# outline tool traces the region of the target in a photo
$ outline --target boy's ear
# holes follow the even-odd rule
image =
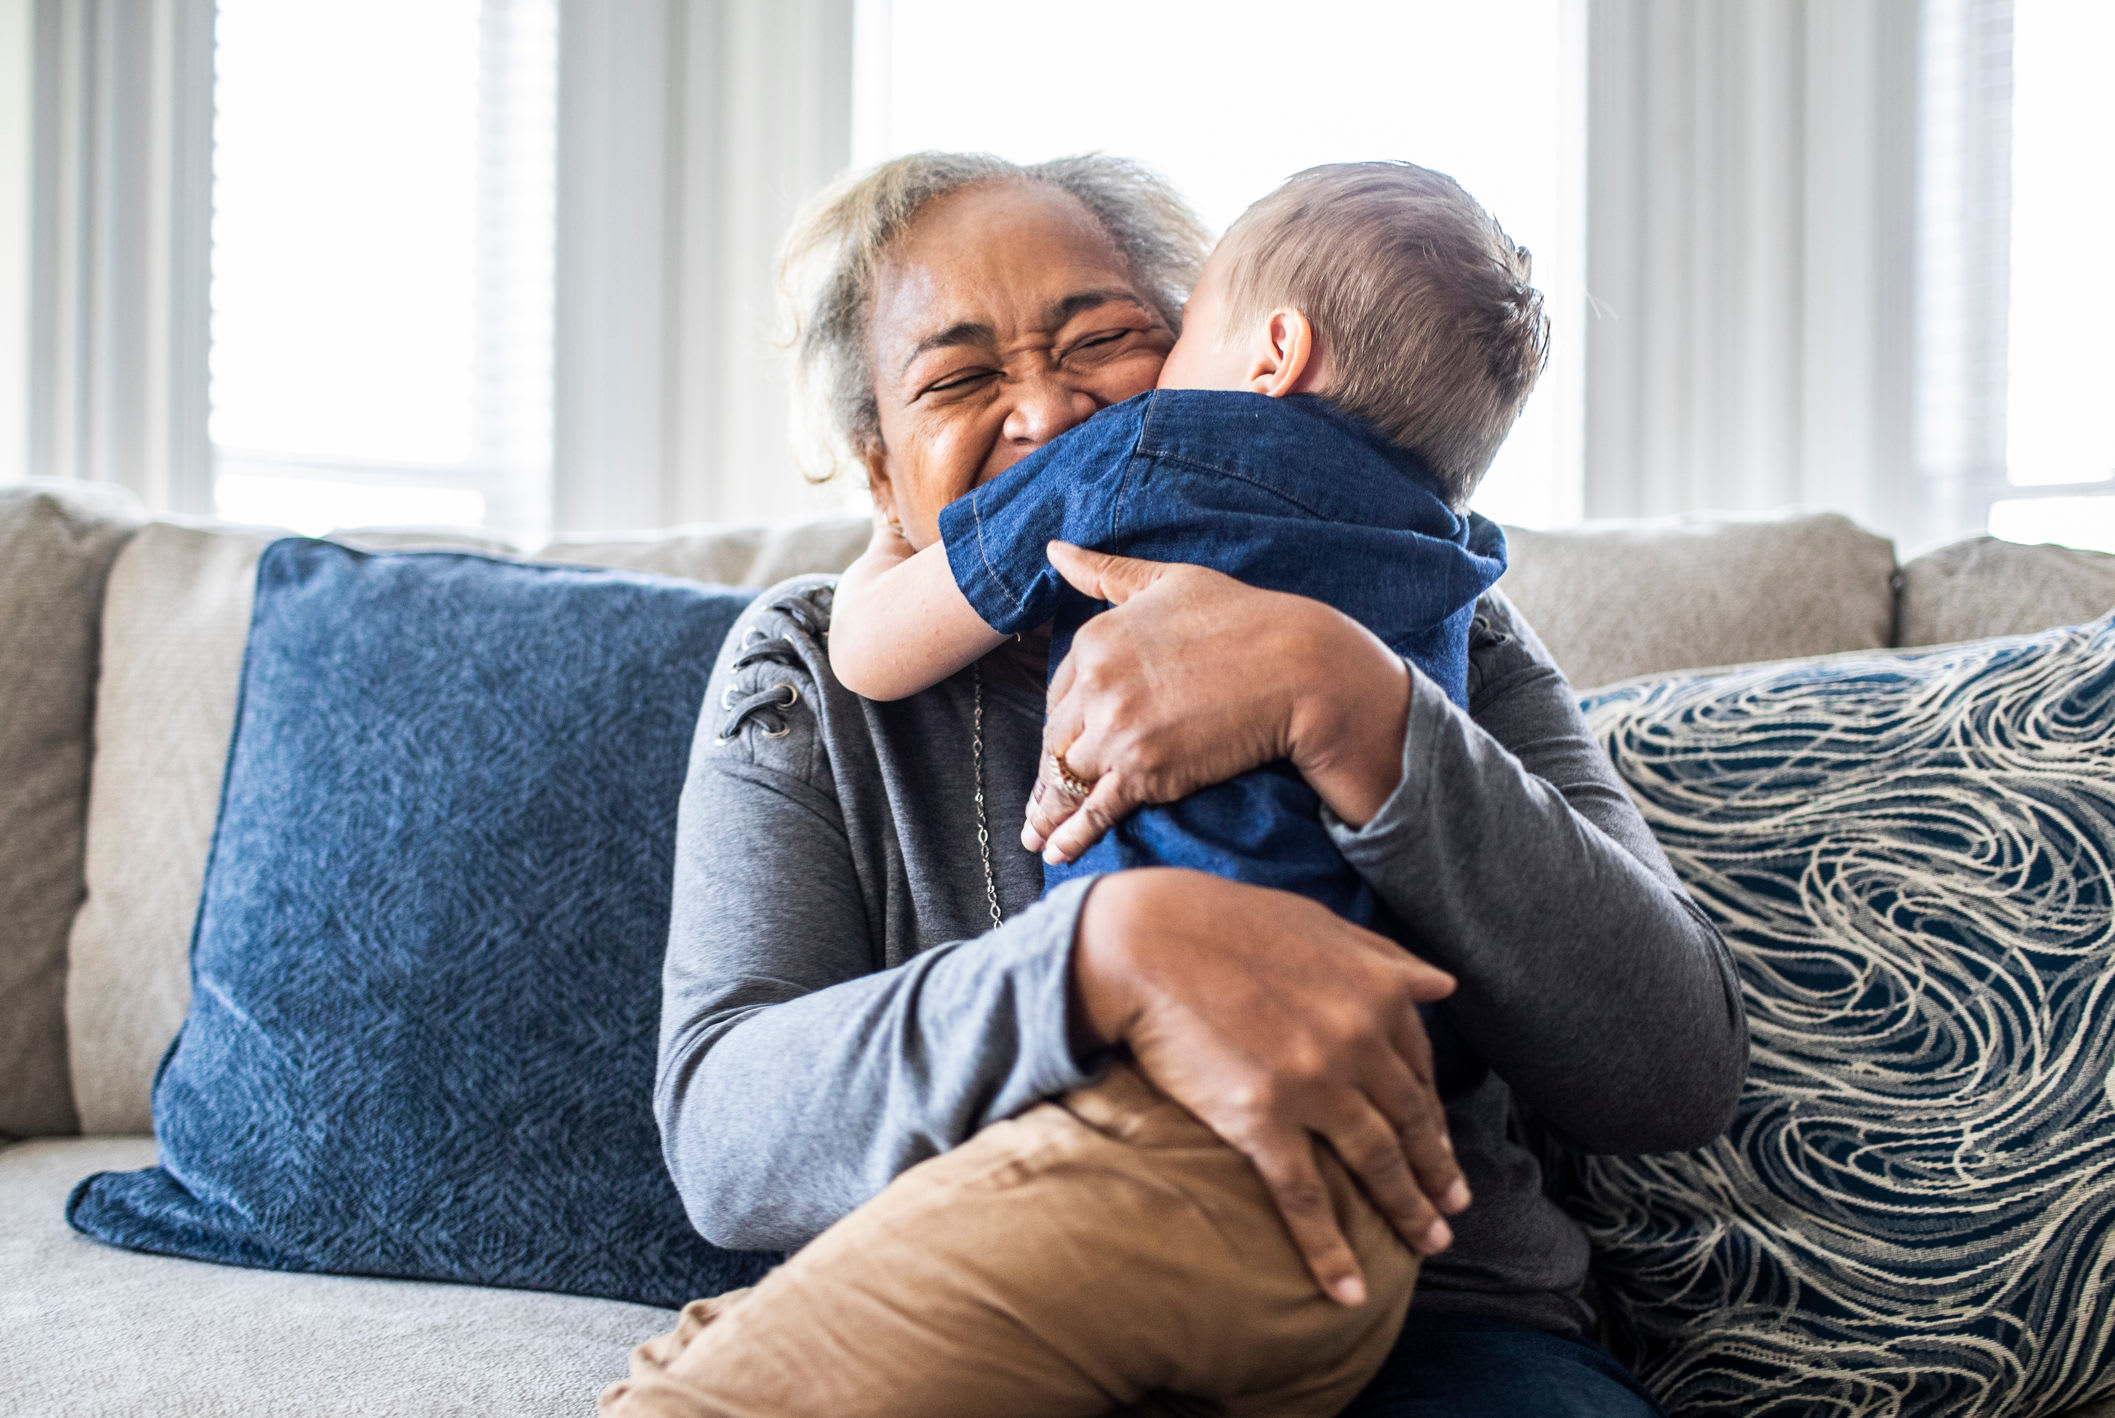
[[[1304,312],[1292,307],[1273,308],[1260,329],[1247,377],[1249,390],[1273,397],[1313,391],[1321,382],[1323,363],[1314,327]]]

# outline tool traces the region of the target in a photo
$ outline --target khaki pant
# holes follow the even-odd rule
[[[1368,1303],[1348,1310],[1320,1294],[1249,1162],[1126,1066],[1098,1083],[985,1129],[962,1146],[913,1168],[749,1289],[689,1304],[677,1328],[636,1348],[630,1376],[602,1394],[602,1418],[1084,1418],[1116,1411],[1159,1414],[1335,1415],[1383,1363],[1404,1317],[1419,1264],[1331,1154],[1323,1162],[1336,1213],[1367,1276]]]

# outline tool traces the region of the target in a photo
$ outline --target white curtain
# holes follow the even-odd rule
[[[828,499],[802,483],[789,454],[784,364],[772,347],[775,248],[800,201],[842,170],[850,156],[853,0],[562,0],[560,35],[559,204],[554,496],[556,529],[579,532],[712,520],[765,519],[810,510]]]
[[[206,434],[213,14],[212,0],[35,0],[28,469],[34,474],[114,482],[128,486],[161,510],[211,510],[211,458]]]
[[[1588,288],[1597,312],[1587,332],[1585,507],[1591,517],[1805,504],[1838,508],[1881,530],[1907,535],[1918,514],[1914,452],[1919,0],[1594,0],[1589,21]]]

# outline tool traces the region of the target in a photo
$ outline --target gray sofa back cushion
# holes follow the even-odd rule
[[[642,571],[731,586],[768,587],[796,575],[840,572],[865,548],[873,525],[867,517],[843,516],[779,525],[681,527],[657,533],[626,536],[563,538],[545,547],[534,558],[540,561]]]
[[[157,523],[142,529],[111,569],[103,619],[103,671],[96,709],[97,760],[90,798],[86,865],[87,893],[71,932],[66,1011],[75,1100],[84,1132],[98,1134],[150,1132],[149,1090],[154,1071],[189,1007],[189,950],[234,718],[258,557],[272,533]]]
[[[1577,690],[1584,691],[1635,675],[1888,646],[1893,622],[1893,545],[1837,514],[1793,513],[1760,518],[1695,518],[1595,523],[1555,532],[1507,528],[1512,562],[1500,585],[1544,641]]]
[[[102,693],[95,706],[96,770],[88,801],[85,874],[78,853],[65,912],[78,900],[65,993],[68,1034],[47,1018],[47,1049],[70,1047],[73,1099],[86,1132],[147,1132],[151,1076],[188,1006],[188,944],[217,806],[258,552],[277,533],[215,525],[153,523],[117,556],[103,613]],[[1893,619],[1891,544],[1835,515],[1596,525],[1563,532],[1510,531],[1514,564],[1502,583],[1581,689],[1646,672],[1885,646]],[[808,571],[839,571],[866,543],[867,521],[849,516],[786,526],[682,529],[655,535],[560,541],[535,553],[538,560],[610,566],[756,586]],[[2068,592],[2022,603],[2031,629],[2078,618]],[[2111,559],[2039,548],[2001,548],[2002,553],[2097,570]],[[345,539],[376,545],[434,544],[435,536],[353,533]],[[75,736],[75,793],[85,773],[86,735]],[[92,634],[68,657],[67,663],[92,663]],[[65,1055],[45,1084],[64,1098]],[[45,833],[24,833],[7,817],[7,840],[43,841]],[[45,954],[50,991],[59,989],[55,952]],[[1934,572],[1955,548],[1912,565]],[[2070,584],[2037,571],[2029,580],[2044,587]],[[28,919],[20,905],[7,904],[4,921]],[[1930,584],[1921,572],[1907,582],[1906,595]],[[73,703],[85,723],[87,689]]]
[[[2048,545],[2028,546],[1982,537],[1956,543],[1910,561],[1900,570],[1898,644],[1906,646],[1930,645],[2033,632],[2051,626],[2084,623],[2115,609],[2115,556]]]
[[[77,1122],[69,1085],[63,1005],[67,933],[84,888],[82,862],[92,745],[91,730],[99,619],[107,570],[145,516],[136,501],[116,488],[51,482],[0,490],[0,1134],[23,1136],[74,1132]]]

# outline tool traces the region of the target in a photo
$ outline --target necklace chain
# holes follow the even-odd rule
[[[980,664],[973,665],[973,737],[972,747],[974,796],[978,841],[988,907],[992,924],[995,929],[1004,923],[998,896],[989,835],[984,788],[984,689]]]

